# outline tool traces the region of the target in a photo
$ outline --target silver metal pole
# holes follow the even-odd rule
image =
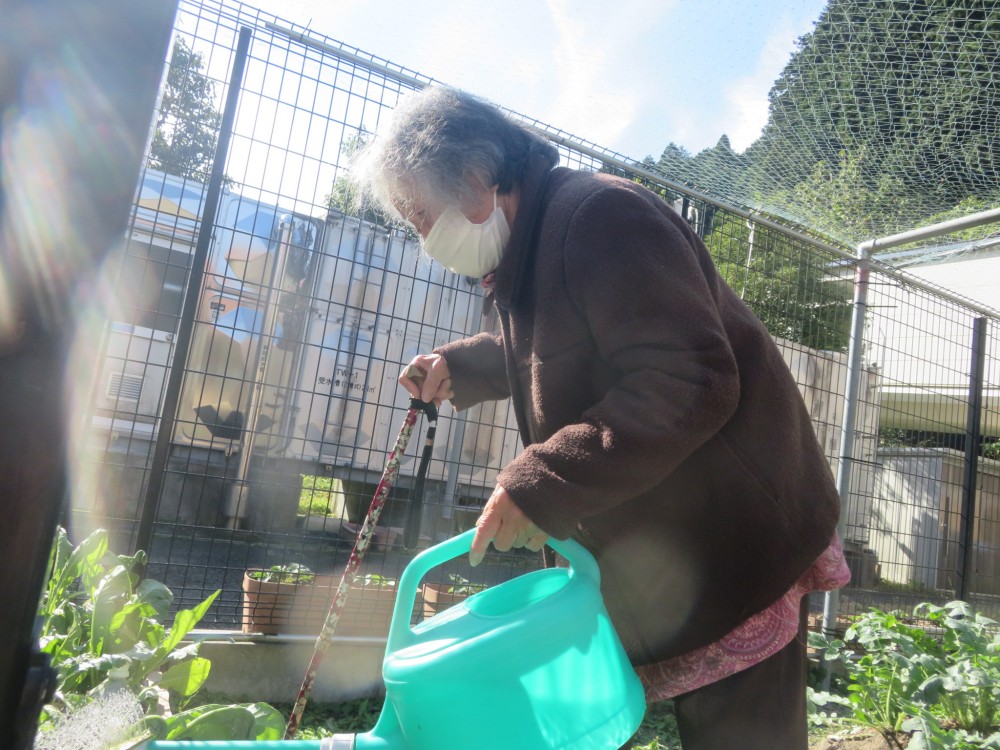
[[[869,282],[871,249],[863,246],[859,250],[856,268],[854,302],[851,327],[846,379],[846,398],[841,431],[841,451],[836,480],[836,484],[841,501],[841,512],[837,533],[843,541],[846,531],[846,510],[849,505],[853,464],[856,421]],[[836,630],[836,619],[839,607],[839,590],[825,593],[822,629],[825,635],[832,636]],[[829,687],[829,672],[824,678],[824,688]]]
[[[450,443],[441,513],[442,518],[450,520],[454,519],[454,510],[457,503],[457,497],[456,493],[467,421],[465,417],[456,413],[452,423],[454,427],[453,434],[449,435]]]
[[[920,228],[889,236],[870,240],[860,245],[858,249],[870,252],[876,250],[883,250],[968,229],[1000,221],[1000,208],[995,208]]]
[[[264,27],[269,31],[281,35],[306,46],[380,74],[391,80],[399,81],[415,89],[422,89],[433,83],[433,79],[423,79],[406,74],[402,70],[382,64],[373,58],[353,53],[346,49],[329,43],[311,36],[305,31],[299,31],[266,20]]]

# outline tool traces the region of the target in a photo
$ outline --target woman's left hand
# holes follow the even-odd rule
[[[498,551],[506,551],[512,548],[525,547],[533,551],[541,550],[549,536],[536,526],[531,521],[517,506],[503,487],[497,485],[476,523],[477,529],[471,546],[469,558],[471,566],[476,566],[481,562],[491,541]]]

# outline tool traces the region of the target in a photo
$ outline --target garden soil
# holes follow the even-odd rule
[[[903,734],[897,735],[899,746],[889,744],[883,736],[874,729],[866,729],[861,731],[848,733],[844,732],[836,732],[811,745],[809,750],[896,750],[900,747],[905,748],[909,740],[909,735]]]

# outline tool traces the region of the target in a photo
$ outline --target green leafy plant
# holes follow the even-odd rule
[[[192,696],[208,677],[209,661],[197,656],[197,644],[181,648],[181,640],[195,627],[218,596],[218,590],[192,610],[177,611],[172,628],[164,625],[174,595],[159,581],[139,578],[146,563],[146,554],[140,551],[133,557],[109,553],[107,531],[98,530],[73,549],[65,530],[58,530],[50,576],[40,607],[41,622],[40,649],[49,654],[59,674],[58,689],[63,693],[101,693],[123,688],[139,693],[156,681],[183,698]]]
[[[306,566],[295,563],[290,563],[283,565],[276,565],[264,570],[255,570],[248,573],[250,578],[262,582],[303,585],[312,583],[315,579],[315,574]]]
[[[908,750],[1000,750],[1000,733],[994,733],[987,737],[980,734],[949,726],[943,726],[931,712],[919,707],[915,716],[903,723],[904,731],[912,732],[911,740],[906,746]]]
[[[299,496],[298,515],[320,518],[334,514],[334,508],[343,507],[345,496],[342,480],[336,478],[319,475],[301,475],[302,483],[302,489]]]
[[[992,440],[988,441],[984,441],[982,448],[982,454],[985,458],[995,460],[1000,460],[1000,440]]]
[[[467,579],[457,574],[449,574],[448,577],[451,583],[445,590],[448,594],[453,594],[457,596],[470,596],[487,588],[486,584],[473,583]]]
[[[177,610],[171,626],[166,625],[174,594],[163,583],[141,577],[148,558],[142,550],[131,556],[110,553],[107,531],[97,530],[74,548],[65,530],[59,528],[51,556],[49,577],[40,605],[40,649],[49,655],[58,675],[56,699],[42,712],[41,733],[71,724],[75,714],[123,693],[134,696],[146,715],[125,734],[136,739],[280,739],[283,717],[267,704],[222,707],[230,710],[212,715],[205,707],[184,710],[209,676],[211,661],[198,655],[198,643],[181,644],[220,594],[218,590],[194,608]]]
[[[953,602],[943,607],[922,603],[915,608],[914,614],[942,630],[941,645],[945,661],[944,670],[929,677],[919,688],[918,696],[926,705],[934,707],[935,713],[947,721],[962,729],[984,734],[989,732],[1000,723],[1000,637],[997,633],[997,622],[977,613],[965,602]]]
[[[872,727],[879,731],[892,746],[896,746],[895,736],[902,731],[904,722],[917,712],[911,697],[927,678],[941,670],[940,647],[924,630],[904,624],[895,614],[872,610],[864,615],[846,630],[845,641],[857,643],[862,653],[857,657],[846,649],[844,641],[834,640],[825,643],[826,658],[839,661],[848,675],[847,702],[815,693],[812,699],[814,704],[824,706],[830,703],[846,705],[856,723]]]
[[[160,740],[212,741],[223,739],[269,741],[282,739],[285,727],[285,720],[281,713],[266,703],[248,704],[205,704],[168,717],[153,715],[145,717],[139,724],[140,735],[145,739]]]
[[[672,703],[668,702],[656,702],[648,706],[642,723],[636,733],[622,750],[675,750],[680,747],[679,733]]]
[[[995,732],[1000,722],[1000,642],[996,622],[974,612],[967,603],[958,601],[941,606],[925,603],[917,604],[912,617],[872,610],[860,617],[847,631],[843,640],[829,639],[818,633],[809,634],[811,643],[824,651],[824,658],[838,664],[846,678],[841,690],[826,693],[810,690],[813,724],[853,723],[876,728],[893,747],[901,747],[898,738],[902,733],[914,733],[909,750],[920,750],[925,747],[966,748],[1000,747],[1000,733]]]
[[[367,574],[357,578],[356,585],[382,589],[389,589],[396,587],[396,580],[379,574]]]

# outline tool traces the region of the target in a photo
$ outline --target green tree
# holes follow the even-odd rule
[[[361,219],[378,225],[389,226],[396,222],[379,209],[374,207],[365,199],[356,184],[348,174],[342,174],[335,179],[330,192],[324,198],[324,204],[328,209],[345,214],[357,216]],[[371,134],[362,131],[347,138],[341,144],[341,155],[347,162],[357,155],[368,143]]]
[[[212,167],[221,119],[215,100],[215,82],[203,73],[204,62],[201,54],[193,51],[180,36],[175,41],[150,149],[149,166],[177,176],[207,182]]]
[[[733,150],[728,136],[723,134],[714,147],[701,151],[691,160],[693,173],[696,177],[694,181],[707,191],[724,196],[737,195],[741,192],[741,186],[744,180],[743,175],[746,168],[746,161],[744,157]]]
[[[722,135],[714,147],[705,149],[694,156],[686,149],[672,141],[664,150],[656,164],[656,169],[669,179],[688,184],[706,192],[713,193],[741,202],[739,187],[742,183],[746,164],[744,158],[733,150],[728,136]]]
[[[705,240],[721,276],[765,324],[772,335],[819,350],[846,351],[849,338],[852,291],[851,283],[836,277],[834,259],[803,251],[801,245],[788,236],[726,212],[715,224]]]
[[[909,228],[905,218],[915,215],[926,215],[933,210],[933,200],[912,191],[898,175],[887,172],[877,173],[866,165],[867,149],[863,148],[852,154],[842,151],[832,165],[823,159],[815,164],[811,173],[802,181],[789,189],[776,191],[771,199],[783,207],[786,214],[818,232],[830,235],[845,233],[854,238],[872,238],[895,233]]]

